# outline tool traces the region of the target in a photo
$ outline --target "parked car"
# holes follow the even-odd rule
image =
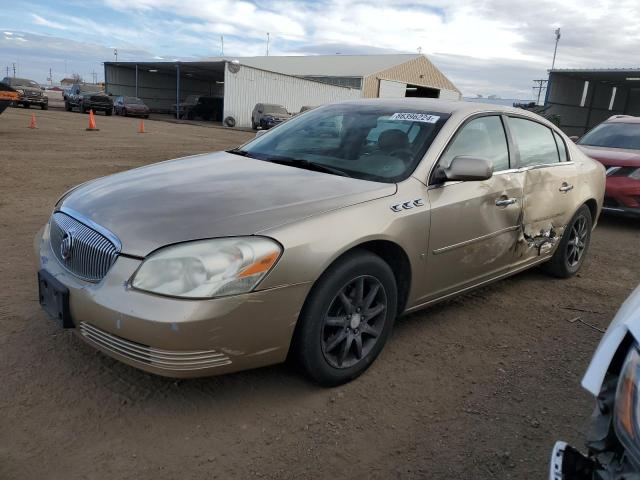
[[[115,115],[132,116],[141,116],[144,118],[149,118],[149,109],[145,102],[137,97],[117,96],[113,102]]]
[[[48,110],[48,98],[45,93],[43,88],[35,81],[28,79],[12,77],[5,77],[2,81],[5,85],[9,86],[19,93],[19,99],[13,102],[14,105],[20,105],[26,108],[30,108],[31,105],[38,106],[43,110]]]
[[[4,83],[0,82],[0,114],[14,102],[18,101],[20,95],[11,87]]]
[[[595,127],[577,141],[579,148],[587,155],[599,161],[606,167],[607,175],[606,190],[604,204],[604,211],[640,218],[640,117],[618,115],[612,117]]]
[[[188,95],[183,102],[178,103],[173,105],[173,110],[175,118],[185,118],[184,113],[195,106],[198,103],[199,95]]]
[[[291,117],[286,108],[280,105],[260,103],[257,103],[252,112],[251,127],[255,130],[259,127],[263,129],[269,129],[287,120]]]
[[[65,193],[35,242],[39,264],[40,301],[45,310],[91,345],[128,364],[156,374],[179,377],[214,375],[282,362],[290,355],[313,379],[323,385],[337,385],[357,377],[371,365],[386,343],[396,317],[537,265],[559,278],[576,275],[585,258],[604,195],[605,174],[602,165],[584,155],[558,128],[533,113],[506,107],[418,98],[362,100],[323,106],[301,115],[235,149],[165,162],[91,181]],[[329,136],[322,125],[334,125],[338,132]]]
[[[552,453],[549,480],[609,480],[636,479],[640,476],[640,285],[623,304],[604,335],[582,381],[582,386],[595,397],[596,403],[591,419],[587,443],[587,455],[582,454],[578,449],[560,441],[555,444]]]
[[[82,113],[88,113],[91,109],[95,112],[102,111],[108,116],[112,115],[113,109],[113,102],[112,98],[104,93],[101,86],[97,85],[83,84],[74,84],[71,89],[67,94],[65,101],[65,110],[72,111],[75,107]]]
[[[221,120],[223,99],[219,97],[199,96],[195,104],[186,104],[182,110],[182,117],[190,120],[201,119],[206,121]]]

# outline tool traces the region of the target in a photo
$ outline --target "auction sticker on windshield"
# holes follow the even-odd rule
[[[390,120],[411,121],[427,123],[436,123],[440,118],[439,116],[417,113],[394,113],[390,118]]]

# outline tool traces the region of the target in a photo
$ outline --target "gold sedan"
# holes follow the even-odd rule
[[[85,342],[130,365],[157,374],[179,377],[214,375],[277,363],[293,355],[311,378],[323,385],[337,385],[357,377],[373,363],[389,337],[395,317],[540,264],[557,278],[573,276],[582,266],[603,200],[605,177],[603,166],[585,156],[559,129],[540,117],[526,111],[487,105],[414,98],[395,100],[366,100],[328,105],[303,113],[234,150],[173,160],[94,180],[68,191],[56,205],[52,217],[36,238],[41,305],[64,327],[73,329]]]

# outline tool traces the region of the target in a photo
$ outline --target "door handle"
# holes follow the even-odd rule
[[[514,204],[517,202],[516,198],[509,198],[501,197],[500,199],[496,200],[495,205],[501,207],[503,207]]]
[[[563,182],[561,187],[559,189],[560,192],[568,192],[574,188],[574,186],[565,182]]]

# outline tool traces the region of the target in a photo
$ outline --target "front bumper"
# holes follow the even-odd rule
[[[616,213],[631,216],[636,216],[640,217],[640,181],[626,177],[618,177],[614,176],[607,178],[605,197],[603,209],[605,212]]]
[[[48,98],[44,97],[40,98],[30,97],[26,97],[22,96],[16,103],[23,105],[27,104],[30,105],[48,105]]]
[[[297,318],[310,286],[309,284],[298,284],[240,295],[208,300],[190,300],[165,297],[141,292],[129,287],[129,280],[142,260],[120,255],[105,277],[97,284],[80,280],[61,266],[50,250],[47,225],[36,238],[35,246],[41,268],[47,270],[69,289],[69,310],[76,327],[74,331],[84,341],[108,355],[134,367],[156,374],[172,377],[195,377],[221,374],[279,363],[286,359]]]

